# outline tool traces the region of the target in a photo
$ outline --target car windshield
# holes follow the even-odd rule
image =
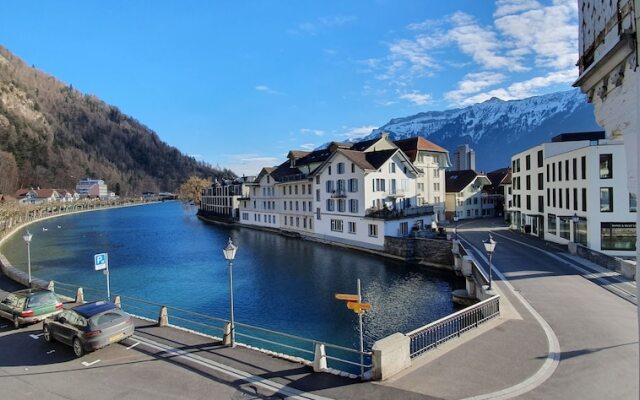
[[[43,292],[33,295],[29,300],[28,306],[31,308],[34,308],[54,304],[58,302],[54,294],[49,292]]]

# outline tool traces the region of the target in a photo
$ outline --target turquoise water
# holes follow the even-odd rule
[[[356,279],[361,278],[365,301],[372,303],[373,311],[365,316],[365,336],[367,344],[394,332],[407,332],[452,312],[451,291],[458,287],[449,275],[442,275],[426,269],[361,253],[251,229],[206,224],[196,218],[194,208],[186,208],[177,201],[158,204],[107,210],[61,217],[36,223],[28,227],[33,235],[31,246],[33,276],[100,289],[105,288],[105,278],[101,272],[94,271],[93,258],[94,253],[109,252],[111,292],[126,295],[226,319],[229,313],[228,268],[221,251],[230,237],[239,246],[233,268],[235,311],[236,321],[357,349],[358,337],[357,317],[342,302],[334,299],[334,293],[356,293]],[[20,232],[6,242],[1,250],[16,267],[26,270],[26,246]],[[93,295],[107,297],[102,292]]]

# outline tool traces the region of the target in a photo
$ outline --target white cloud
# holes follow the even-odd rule
[[[308,133],[312,134],[316,136],[323,136],[327,133],[325,131],[321,130],[305,128],[303,128],[299,130],[301,133],[308,134]]]
[[[256,91],[265,93],[270,94],[279,94],[281,93],[273,89],[266,85],[258,85],[254,87]]]
[[[303,144],[298,147],[302,148],[303,150],[310,151],[311,151],[317,147],[317,145],[312,143],[306,143],[308,144]]]
[[[355,16],[350,16],[338,15],[336,16],[322,17],[317,19],[314,21],[309,21],[298,24],[296,28],[287,30],[289,34],[295,34],[316,35],[326,30],[337,27],[349,24],[357,19]]]
[[[496,0],[496,10],[493,15],[496,17],[501,17],[506,15],[515,14],[533,9],[537,9],[541,7],[540,3],[534,0]]]
[[[252,153],[247,153],[245,154],[233,154],[227,155],[228,160],[227,167],[239,175],[257,175],[263,167],[271,167],[279,164],[283,161],[276,157],[274,157]]]
[[[362,126],[360,127],[350,128],[344,127],[345,131],[340,134],[340,136],[345,136],[350,139],[353,138],[358,138],[369,134],[374,130],[378,128],[375,126]]]
[[[501,83],[507,78],[503,73],[489,72],[479,72],[477,73],[472,73],[466,74],[462,80],[458,84],[457,89],[446,93],[445,98],[455,104],[461,104],[471,94],[477,93],[483,90]]]
[[[417,105],[425,105],[430,103],[432,99],[431,95],[415,92],[411,93],[407,93],[400,96],[401,99],[410,101],[411,102]]]

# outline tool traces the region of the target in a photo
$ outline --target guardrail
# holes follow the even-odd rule
[[[490,298],[417,329],[407,334],[410,338],[410,357],[414,358],[439,345],[461,335],[463,333],[499,315],[499,294]]]
[[[326,361],[328,367],[355,375],[359,375],[361,365],[368,372],[372,367],[372,352],[364,352],[338,345],[238,322],[235,321],[235,332],[236,338],[244,338],[238,343],[258,350],[311,365],[316,365],[319,355],[317,349],[320,345],[323,350],[320,354]],[[168,326],[207,335],[221,340],[229,320],[171,306],[163,305],[149,301],[125,295],[117,295],[112,298],[125,311],[135,317],[159,323],[164,318]],[[54,281],[55,292],[71,299],[78,300],[77,295],[81,292],[82,300],[93,301],[104,299],[106,295],[106,291],[58,281]],[[360,364],[360,355],[364,355],[364,363]]]

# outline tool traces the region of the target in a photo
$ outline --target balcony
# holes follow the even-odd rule
[[[402,219],[410,217],[425,216],[434,214],[434,208],[431,204],[426,206],[423,206],[400,209],[377,208],[373,207],[366,210],[365,217],[368,218],[382,219],[387,220]]]
[[[387,193],[387,197],[396,198],[404,198],[406,194],[406,191],[403,189],[394,189],[396,190],[392,190]]]
[[[345,190],[335,190],[331,192],[331,198],[346,198],[347,196],[347,194]]]

